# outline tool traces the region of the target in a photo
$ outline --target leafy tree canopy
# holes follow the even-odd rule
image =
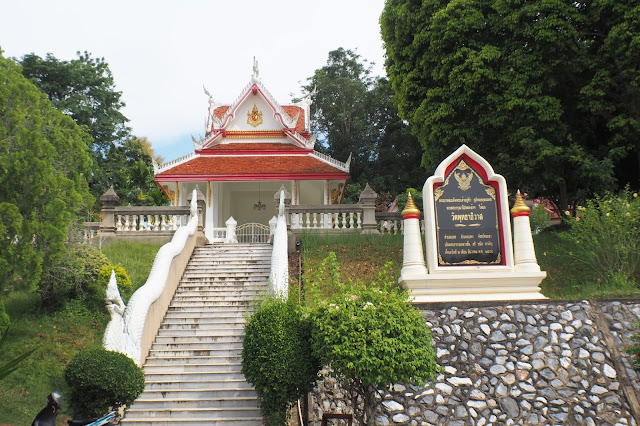
[[[73,118],[78,125],[85,126],[93,140],[88,143],[92,150],[95,165],[89,177],[89,186],[95,201],[94,210],[100,209],[99,198],[112,184],[124,204],[141,205],[165,204],[167,200],[154,182],[152,168],[153,150],[149,141],[145,138],[138,138],[131,135],[131,129],[125,125],[129,121],[120,111],[125,105],[121,100],[122,93],[116,90],[114,80],[108,65],[102,58],[93,58],[88,52],[78,53],[78,58],[63,62],[49,53],[44,59],[34,54],[25,55],[20,62],[23,74],[38,86],[46,95],[56,108]]]
[[[640,109],[637,103],[640,78],[640,8],[626,2],[604,1],[591,3],[559,1],[496,2],[427,0],[420,2],[389,0],[380,19],[387,53],[386,68],[395,92],[395,100],[401,116],[410,123],[424,150],[423,163],[432,168],[464,142],[487,158],[512,186],[549,197],[563,208],[571,201],[584,198],[592,192],[614,187],[617,179],[637,178],[640,135]],[[615,167],[630,159],[633,173],[622,173]]]
[[[123,140],[129,136],[131,130],[125,125],[129,120],[119,111],[126,105],[120,100],[122,92],[116,91],[113,77],[108,65],[103,58],[92,58],[89,52],[82,53],[78,52],[78,58],[63,62],[49,53],[44,59],[34,54],[25,55],[20,62],[23,74],[40,88],[57,109],[72,117],[80,125],[86,126],[93,139],[92,147],[94,151],[103,155],[118,142]]]
[[[31,287],[39,281],[43,267],[54,264],[64,253],[64,242],[73,219],[81,214],[93,200],[88,190],[86,176],[90,172],[91,160],[88,147],[91,139],[71,118],[56,110],[39,89],[26,79],[21,73],[20,67],[11,60],[3,58],[0,51],[0,300],[3,292],[20,286]]]
[[[411,135],[407,125],[399,119],[396,107],[392,104],[392,89],[387,79],[372,76],[371,66],[355,52],[340,48],[329,52],[327,64],[316,71],[302,90],[310,93],[316,89],[312,107],[312,127],[318,134],[321,147],[327,154],[344,162],[352,154],[351,179],[355,184],[352,195],[357,199],[365,183],[369,182],[376,191],[389,191],[395,194],[402,192],[409,186],[421,186],[425,178],[424,171],[420,169],[421,150],[418,141]]]

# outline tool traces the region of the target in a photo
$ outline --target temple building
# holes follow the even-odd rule
[[[253,74],[249,83],[232,105],[216,105],[210,95],[205,136],[199,140],[193,139],[195,152],[160,165],[154,164],[155,180],[175,206],[187,206],[187,197],[197,185],[206,198],[205,222],[205,234],[210,242],[216,241],[214,229],[224,227],[227,220],[232,216],[239,225],[253,223],[267,224],[277,211],[273,196],[282,185],[291,195],[291,205],[323,205],[341,203],[349,174],[350,158],[344,163],[314,150],[316,136],[310,133],[310,117],[311,95],[294,105],[280,106],[260,81],[257,64],[254,60]]]

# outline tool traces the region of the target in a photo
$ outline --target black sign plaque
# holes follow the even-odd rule
[[[499,210],[496,189],[485,181],[482,176],[467,163],[463,157],[458,162],[445,177],[443,184],[434,188],[435,221],[438,256],[438,266],[445,266],[501,265],[503,261],[502,254],[500,222],[498,216]]]

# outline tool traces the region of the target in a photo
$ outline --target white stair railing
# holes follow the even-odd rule
[[[285,192],[281,190],[279,209],[277,221],[274,232],[270,277],[269,288],[269,293],[274,296],[286,300],[288,296],[288,262],[287,239],[287,228],[285,212]]]
[[[142,340],[145,323],[150,307],[162,294],[167,282],[173,258],[180,254],[184,249],[189,237],[196,233],[198,226],[197,193],[194,189],[190,209],[190,217],[186,226],[182,226],[176,230],[171,241],[161,247],[157,254],[148,278],[145,284],[134,293],[126,306],[122,300],[118,289],[115,275],[113,271],[106,293],[107,308],[111,316],[111,320],[106,328],[103,340],[103,345],[106,349],[123,353],[131,358],[140,366],[142,361]]]

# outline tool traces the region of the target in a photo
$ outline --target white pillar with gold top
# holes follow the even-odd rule
[[[539,271],[541,270],[536,258],[533,240],[530,225],[530,209],[525,203],[518,189],[515,203],[511,211],[513,219],[514,247],[514,271]]]
[[[425,264],[425,258],[423,252],[419,220],[420,222],[420,210],[416,207],[410,192],[408,194],[408,201],[402,213],[404,228],[403,261],[399,282],[403,284],[405,289],[413,282],[425,280],[427,277],[428,271]]]

